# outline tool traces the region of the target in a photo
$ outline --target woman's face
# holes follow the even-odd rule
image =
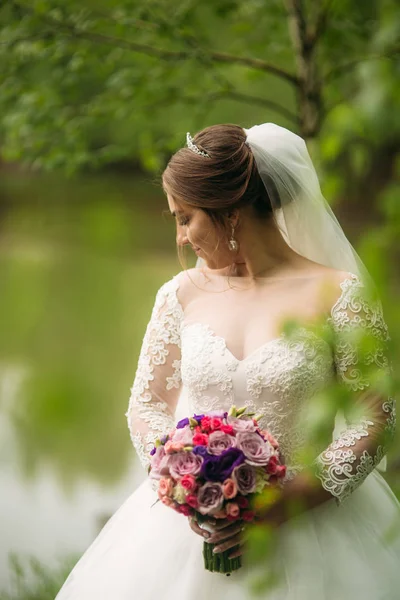
[[[220,268],[229,264],[232,262],[232,257],[225,239],[223,232],[219,232],[217,228],[210,218],[203,210],[189,206],[183,202],[177,202],[167,193],[168,204],[171,214],[176,218],[177,236],[177,246],[190,245],[195,253],[206,261],[207,265],[213,268]]]

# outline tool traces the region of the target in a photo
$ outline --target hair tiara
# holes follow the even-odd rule
[[[189,132],[187,132],[186,139],[188,148],[197,154],[201,155],[205,157],[210,158],[209,154],[199,149],[195,143],[194,145],[193,139]]]

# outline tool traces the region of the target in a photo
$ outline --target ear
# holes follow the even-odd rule
[[[234,209],[228,213],[228,217],[230,225],[236,228],[239,222],[239,211],[238,209]]]

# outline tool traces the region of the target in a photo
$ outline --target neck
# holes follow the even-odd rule
[[[237,277],[247,277],[254,279],[261,277],[264,278],[279,276],[281,271],[297,266],[302,259],[297,253],[290,248],[283,238],[272,218],[270,221],[253,223],[244,222],[240,228],[240,234],[237,238],[239,245],[238,253],[234,257],[234,262],[222,268],[212,269],[215,273]]]

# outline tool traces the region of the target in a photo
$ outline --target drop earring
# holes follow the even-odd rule
[[[238,249],[238,243],[234,237],[234,235],[235,229],[233,225],[232,226],[231,238],[229,241],[229,249],[232,251],[237,251]]]

